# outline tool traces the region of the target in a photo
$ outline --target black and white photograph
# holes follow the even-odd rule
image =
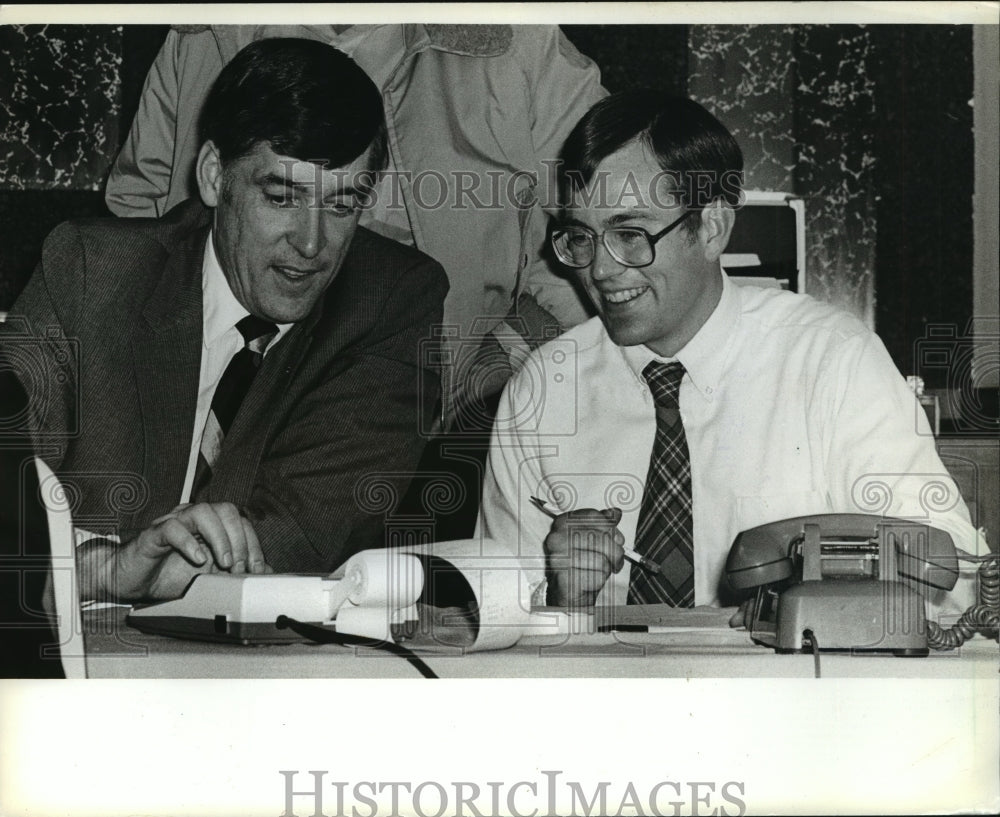
[[[310,815],[314,817],[997,813],[1000,801],[1000,3],[750,3],[358,4],[0,7],[0,746],[0,815]]]

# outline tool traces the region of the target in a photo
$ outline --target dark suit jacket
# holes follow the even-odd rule
[[[0,369],[0,623],[0,678],[12,677],[33,678],[63,677],[55,617],[46,613],[44,600],[46,580],[51,573],[51,562],[47,515],[41,498],[31,439],[25,421],[27,414],[27,395],[11,370]]]
[[[179,502],[191,444],[202,347],[201,271],[210,211],[189,200],[160,219],[95,219],[64,223],[46,239],[42,261],[0,331],[0,348],[30,392],[40,452],[69,490],[75,525],[100,533],[116,528],[124,542]],[[356,550],[384,545],[381,518],[410,477],[424,445],[417,430],[438,405],[439,387],[430,327],[440,321],[448,282],[440,266],[422,253],[359,228],[342,266],[317,309],[269,351],[214,464],[212,481],[194,500],[234,502],[252,519],[269,563],[278,571],[329,571]]]

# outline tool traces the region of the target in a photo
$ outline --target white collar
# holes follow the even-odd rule
[[[676,360],[683,364],[687,375],[698,392],[710,402],[719,386],[725,367],[728,346],[738,324],[740,313],[740,297],[737,285],[733,283],[726,274],[720,271],[723,279],[723,286],[719,301],[710,316],[683,348],[674,357],[666,358],[657,354],[644,345],[620,347],[623,357],[637,379],[646,387],[642,372],[648,363],[654,360],[668,362]]]
[[[202,269],[203,310],[203,342],[206,347],[216,344],[228,331],[235,330],[236,324],[250,313],[238,300],[233,293],[219,262],[214,248],[213,231],[210,231],[207,240]],[[268,346],[269,350],[294,324],[277,324],[278,333]]]

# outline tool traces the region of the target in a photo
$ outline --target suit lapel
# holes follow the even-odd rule
[[[202,322],[202,262],[208,229],[201,229],[178,245],[166,260],[160,281],[147,303],[142,316],[144,325],[133,339],[133,356],[144,435],[144,473],[149,482],[151,494],[150,509],[157,515],[179,503],[189,457],[197,400],[203,331]]]
[[[240,506],[249,499],[261,460],[302,394],[321,373],[310,365],[310,351],[323,359],[314,365],[326,365],[350,346],[363,326],[369,325],[372,318],[365,312],[375,308],[357,295],[365,290],[357,284],[365,280],[372,254],[367,232],[359,227],[341,270],[323,299],[304,321],[292,329],[267,355],[224,441],[218,460],[214,463],[211,483],[197,499],[211,501],[231,501]],[[297,378],[307,368],[306,375]]]

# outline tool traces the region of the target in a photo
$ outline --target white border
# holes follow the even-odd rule
[[[436,682],[408,681],[242,681],[0,682],[0,814],[13,815],[278,815],[283,809],[282,769],[329,770],[328,780],[541,781],[541,770],[562,770],[566,777],[591,785],[601,779],[647,787],[657,781],[746,781],[745,799],[751,813],[943,813],[1000,811],[999,684],[991,682],[870,680],[798,681],[767,679],[625,680]],[[737,22],[997,23],[998,3],[637,3],[568,5],[295,5],[295,20],[466,22],[680,23]],[[229,6],[1,6],[0,23],[220,22],[237,14],[240,22],[287,21],[290,8],[246,4]],[[296,813],[312,813],[303,802]]]
[[[287,23],[292,8],[297,22],[328,22],[332,19],[345,23],[379,22],[484,23],[502,21],[529,23],[618,24],[673,23],[684,24],[715,23],[832,23],[996,24],[1000,5],[995,2],[654,2],[530,3],[364,3],[279,5],[258,3],[236,4],[151,4],[139,5],[98,4],[0,5],[0,25],[38,22],[61,23],[221,23],[229,21],[238,8],[239,23]]]

